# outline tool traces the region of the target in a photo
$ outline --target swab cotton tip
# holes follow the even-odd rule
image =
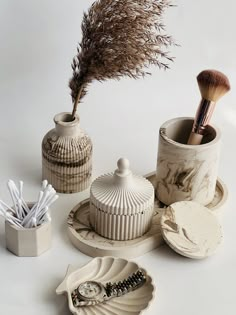
[[[23,192],[23,183],[24,185],[23,181],[21,181],[19,182],[20,186],[20,198],[22,198]]]
[[[9,209],[10,210],[14,213],[15,213],[15,210],[13,209],[4,202],[1,200],[0,199],[0,203],[3,204],[1,205],[5,207],[5,209]]]
[[[52,199],[48,205],[48,207],[58,199],[60,197],[57,195],[55,195]]]
[[[43,180],[41,189],[38,194],[38,199],[36,203],[31,207],[27,204],[23,198],[23,181],[19,181],[18,188],[13,180],[9,179],[7,182],[7,186],[11,196],[12,200],[14,206],[13,209],[6,204],[0,200],[0,214],[6,218],[4,219],[15,225],[19,227],[30,228],[35,227],[41,224],[46,221],[51,221],[51,217],[49,213],[48,213],[50,205],[57,200],[58,196],[50,183],[49,185],[47,180]]]
[[[48,181],[47,180],[43,180],[42,183],[42,188],[43,190],[47,187],[48,183]]]
[[[48,213],[46,213],[45,217],[47,221],[51,222],[51,215]]]
[[[37,219],[38,218],[34,217],[32,219],[32,224],[35,228],[37,225]]]
[[[52,189],[53,189],[52,185],[49,184],[44,191],[46,193],[51,193]]]

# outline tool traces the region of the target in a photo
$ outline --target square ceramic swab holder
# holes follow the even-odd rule
[[[13,253],[18,256],[39,256],[51,247],[51,217],[49,211],[50,207],[58,198],[55,190],[52,186],[48,184],[47,180],[44,180],[38,195],[38,200],[35,202],[26,202],[23,197],[23,181],[20,181],[18,186],[13,180],[8,180],[7,186],[12,199],[13,206],[11,207],[2,200],[0,200],[0,214],[5,220],[5,225],[6,247]]]
[[[19,227],[9,223],[8,221],[5,221],[5,230],[6,246],[9,251],[18,256],[23,257],[33,257],[38,256],[49,250],[51,246],[52,234],[51,221],[44,221],[41,225],[31,228]],[[30,209],[34,203],[28,203]]]
[[[20,228],[10,224],[6,221],[5,226],[6,248],[14,254],[21,257],[33,257],[38,256],[42,254],[46,251],[50,249],[51,245],[51,222],[46,222],[39,226],[34,228]]]

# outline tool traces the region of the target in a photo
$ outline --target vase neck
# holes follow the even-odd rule
[[[56,131],[59,136],[73,136],[78,135],[82,132],[81,131],[79,123],[79,117],[76,115],[74,119],[72,121],[72,115],[69,113],[67,113],[63,112],[65,113],[60,113],[55,116],[54,119]]]

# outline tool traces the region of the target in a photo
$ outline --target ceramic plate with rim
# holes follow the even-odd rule
[[[76,315],[139,315],[147,308],[154,295],[154,286],[152,282],[152,279],[142,267],[141,269],[145,271],[147,280],[143,286],[138,289],[123,296],[111,299],[105,303],[98,304],[98,305],[82,307],[74,307],[71,298],[71,293],[80,283],[91,280],[100,282],[104,284],[108,282],[116,282],[124,279],[141,268],[140,267],[134,262],[119,258],[111,257],[99,257],[93,259],[84,266],[78,269],[71,266],[69,266],[65,277],[63,281],[56,290],[57,295],[63,294],[67,294],[69,308],[72,313]]]
[[[161,219],[161,229],[163,237],[166,242],[174,251],[183,256],[194,259],[202,259],[212,255],[220,244],[222,240],[222,230],[217,218],[209,209],[193,201],[182,201],[171,204],[164,212]]]

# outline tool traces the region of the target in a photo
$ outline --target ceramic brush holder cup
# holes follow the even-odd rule
[[[119,241],[127,241],[141,236],[147,232],[151,226],[154,209],[154,188],[148,180],[140,176],[132,174],[129,168],[129,161],[126,159],[120,159],[117,164],[118,168],[115,172],[100,176],[92,184],[90,194],[90,222],[96,233],[97,233],[106,238]]]
[[[42,174],[43,180],[46,179],[54,187],[57,192],[66,193],[74,193],[82,191],[88,188],[91,182],[92,168],[92,142],[89,136],[80,128],[79,122],[79,118],[77,115],[73,121],[70,113],[61,113],[54,116],[55,129],[50,130],[45,136],[42,142]]]
[[[176,118],[166,122],[161,126],[159,134],[159,142],[157,166],[156,179],[156,194],[158,199],[165,204],[169,205],[177,201],[192,200],[204,205],[208,205],[214,198],[215,191],[218,174],[218,168],[220,152],[221,133],[216,127],[208,126],[206,135],[203,137],[202,144],[198,145],[186,145],[193,123],[193,118]]]

